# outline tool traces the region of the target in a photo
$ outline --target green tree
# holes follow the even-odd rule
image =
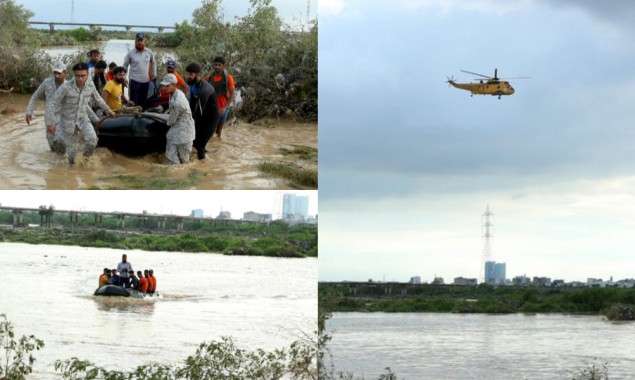
[[[27,378],[26,376],[32,373],[32,367],[36,360],[32,353],[34,350],[38,350],[44,346],[44,341],[37,339],[33,336],[23,336],[17,340],[16,339],[12,324],[8,321],[5,314],[0,314],[0,376],[7,380],[22,380]]]
[[[13,0],[0,0],[0,39],[0,89],[9,89],[13,88],[23,92],[28,88],[32,88],[49,75],[50,57],[39,50],[39,40],[36,32],[30,29],[28,21],[34,14],[21,6],[15,4]]]

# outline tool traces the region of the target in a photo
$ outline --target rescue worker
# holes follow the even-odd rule
[[[26,114],[26,121],[29,125],[32,120],[33,110],[37,99],[46,101],[47,108],[56,90],[65,82],[66,72],[66,66],[60,62],[56,62],[53,67],[53,76],[44,80],[33,94],[28,104]],[[55,118],[55,124],[57,127],[55,133],[50,133],[46,131],[47,140],[51,151],[61,154],[65,154],[65,146],[62,139],[59,114]]]
[[[103,273],[100,275],[99,280],[99,288],[100,288],[106,285],[111,284],[110,279],[109,280],[111,273],[110,269],[106,268],[104,268]]]
[[[120,286],[120,277],[121,276],[117,275],[117,271],[116,269],[112,269],[111,274],[110,281],[112,285]]]
[[[151,268],[148,273],[149,273],[149,283],[151,284],[149,287],[149,291],[147,291],[151,294],[154,294],[156,291],[156,279],[153,274],[153,270]]]
[[[121,286],[128,287],[129,280],[130,276],[129,275],[133,270],[130,262],[127,261],[127,255],[123,253],[122,258],[122,262],[118,263],[117,270],[120,274],[120,282]]]
[[[227,121],[231,107],[234,103],[236,96],[235,84],[233,76],[228,73],[225,67],[225,61],[224,57],[219,56],[214,58],[213,63],[214,70],[206,79],[214,88],[217,95],[220,119],[216,128],[216,134],[220,139],[223,126]]]
[[[162,88],[170,95],[169,108],[169,116],[167,124],[170,128],[166,135],[167,140],[166,149],[166,157],[169,164],[189,163],[191,149],[195,134],[194,122],[188,101],[183,92],[176,88],[177,82],[177,77],[173,74],[166,74],[161,83]]]
[[[55,134],[56,130],[55,121],[55,115],[60,113],[62,136],[68,157],[70,166],[74,166],[77,149],[75,136],[78,132],[82,135],[85,147],[84,152],[85,157],[91,156],[97,144],[97,137],[94,129],[88,119],[87,109],[95,102],[110,118],[115,116],[114,112],[108,107],[96,90],[93,83],[89,80],[88,64],[81,62],[73,66],[74,78],[62,84],[55,93],[47,108],[45,120],[49,133]],[[99,122],[96,116],[92,114],[93,121]]]
[[[137,271],[137,274],[139,278],[139,292],[144,293],[147,291],[148,287],[148,282],[147,278],[144,277],[141,271]]]
[[[134,271],[131,271],[130,274],[130,281],[128,286],[126,287],[131,288],[134,290],[138,290],[139,288],[139,281],[137,277],[135,275]]]
[[[130,82],[129,93],[130,100],[134,102],[145,110],[147,106],[149,83],[157,78],[157,68],[154,56],[152,50],[145,47],[144,33],[136,33],[135,48],[129,51],[124,58],[123,66],[127,71],[130,65],[129,74]]]
[[[213,135],[219,122],[219,110],[217,94],[212,86],[207,82],[202,79],[202,71],[201,66],[196,63],[192,63],[186,67],[187,77],[187,81],[190,86],[190,106],[195,123],[195,138],[193,144],[197,151],[197,156],[200,161],[205,158],[207,143]]]

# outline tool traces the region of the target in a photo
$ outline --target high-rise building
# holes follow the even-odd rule
[[[308,214],[309,196],[298,196],[294,194],[284,194],[283,199],[283,208],[282,213],[283,219],[287,220],[302,221],[307,220]]]
[[[198,218],[203,218],[204,214],[202,209],[196,209],[191,211],[191,217]]]
[[[485,261],[484,271],[485,273],[484,278],[484,282],[490,284],[504,284],[506,279],[506,263],[497,263],[494,261]]]

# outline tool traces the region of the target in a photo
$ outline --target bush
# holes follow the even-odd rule
[[[15,380],[24,380],[31,372],[36,359],[31,352],[44,347],[44,342],[36,338],[32,335],[28,337],[23,335],[19,340],[15,341],[15,335],[12,324],[8,321],[5,314],[0,314],[0,357],[4,358],[0,362],[0,376],[6,379]]]

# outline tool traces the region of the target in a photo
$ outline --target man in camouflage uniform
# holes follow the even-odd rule
[[[26,115],[26,122],[30,125],[35,104],[38,99],[46,101],[46,106],[51,101],[56,90],[65,82],[66,71],[66,67],[63,63],[59,62],[53,66],[53,76],[44,80],[33,94],[28,104]],[[61,154],[65,154],[65,147],[61,137],[61,131],[59,115],[55,115],[56,132],[54,134],[46,132],[46,134],[49,146],[52,151]]]
[[[88,118],[96,122],[94,114],[89,116],[88,108],[95,102],[108,116],[115,117],[114,113],[107,105],[96,90],[92,81],[88,81],[89,74],[87,63],[77,63],[73,68],[74,78],[60,86],[47,106],[45,121],[49,132],[54,134],[56,130],[55,121],[55,115],[60,113],[60,119],[63,139],[70,165],[74,165],[77,148],[76,139],[77,132],[81,132],[85,146],[84,153],[85,157],[91,156],[97,144],[97,137],[94,129]]]
[[[168,125],[170,128],[166,136],[167,137],[166,156],[169,164],[187,163],[190,159],[190,154],[195,136],[195,128],[189,103],[183,92],[175,87],[178,81],[174,74],[168,73],[160,83],[163,88],[164,92],[170,94]]]

